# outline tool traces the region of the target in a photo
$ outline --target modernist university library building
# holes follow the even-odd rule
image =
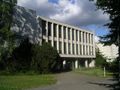
[[[63,61],[63,65],[68,65],[69,63],[72,67],[72,68],[89,67],[94,67],[95,65],[95,60],[94,62],[95,56],[95,49],[94,34],[93,32],[81,29],[77,27],[62,23],[59,22],[51,19],[48,19],[44,17],[39,16],[38,19],[40,21],[40,25],[42,29],[42,42],[48,42],[50,43],[52,47],[56,48],[61,57],[62,57]]]

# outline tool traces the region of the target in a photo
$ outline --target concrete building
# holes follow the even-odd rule
[[[94,62],[95,54],[95,49],[94,34],[93,32],[81,29],[77,27],[62,23],[59,22],[51,19],[49,19],[39,16],[38,18],[40,22],[40,26],[42,27],[42,42],[49,42],[52,46],[56,48],[58,52],[63,59],[63,63],[64,65],[68,65],[68,63],[71,67],[76,68],[78,68],[82,66],[89,67],[94,67],[95,65],[95,60]]]
[[[104,56],[105,58],[106,56],[107,62],[111,62],[114,61],[115,58],[118,57],[118,47],[117,46],[113,44],[109,46],[104,46],[103,44],[99,43],[97,43],[96,46],[99,50]]]
[[[94,67],[95,61],[94,62],[95,56],[95,48],[94,33],[90,31],[84,30],[77,27],[62,23],[59,22],[54,20],[45,18],[40,16],[37,16],[36,11],[24,8],[24,7],[17,6],[14,8],[13,25],[11,28],[15,33],[19,35],[23,38],[24,36],[24,38],[28,37],[32,43],[39,43],[40,45],[44,42],[48,42],[54,47],[55,47],[62,58],[63,62],[63,66],[67,66],[72,68],[87,67]]]

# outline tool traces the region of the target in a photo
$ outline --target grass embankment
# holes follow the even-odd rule
[[[93,76],[104,77],[104,70],[101,68],[79,68],[81,69],[76,69],[75,72],[82,74],[89,75]],[[105,77],[111,77],[112,75],[113,74],[107,71],[105,73]]]
[[[2,76],[4,75],[0,76],[0,90],[18,90],[31,88],[43,86],[54,84],[56,81],[56,80],[54,76],[55,75],[20,75],[6,76]]]

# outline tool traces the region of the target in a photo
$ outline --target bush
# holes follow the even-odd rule
[[[12,56],[5,61],[4,60],[4,65],[6,69],[6,71],[13,74],[20,73],[26,73],[30,71],[31,71],[35,73],[49,73],[57,71],[61,69],[62,64],[62,60],[60,60],[60,57],[58,53],[57,54],[57,50],[52,47],[47,43],[45,43],[41,46],[37,44],[31,44],[28,39],[23,40],[20,45],[13,50],[12,55]],[[1,66],[1,62],[0,64]]]
[[[32,50],[31,52],[32,48],[32,44],[28,41],[30,40],[26,39],[22,41],[19,47],[15,48],[13,52],[12,51],[12,56],[8,59],[6,63],[7,63],[7,66],[6,67],[8,71],[13,72],[25,72],[29,70],[31,65],[32,57]]]
[[[57,50],[52,47],[47,43],[43,43],[43,45],[42,46],[36,45],[34,45],[33,50],[32,64],[32,68],[36,71],[40,73],[48,73],[56,71],[59,69],[60,69],[61,65],[61,63],[59,55],[57,52]]]
[[[107,65],[106,59],[98,50],[96,53],[96,66],[99,67],[103,67]]]

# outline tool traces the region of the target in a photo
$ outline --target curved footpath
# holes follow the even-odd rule
[[[56,76],[58,81],[57,84],[50,86],[40,88],[28,89],[31,90],[110,90],[109,86],[113,84],[113,81],[111,79],[107,79],[98,77],[89,76],[85,75],[81,75],[77,73],[71,72],[68,72],[66,73],[57,74]]]

